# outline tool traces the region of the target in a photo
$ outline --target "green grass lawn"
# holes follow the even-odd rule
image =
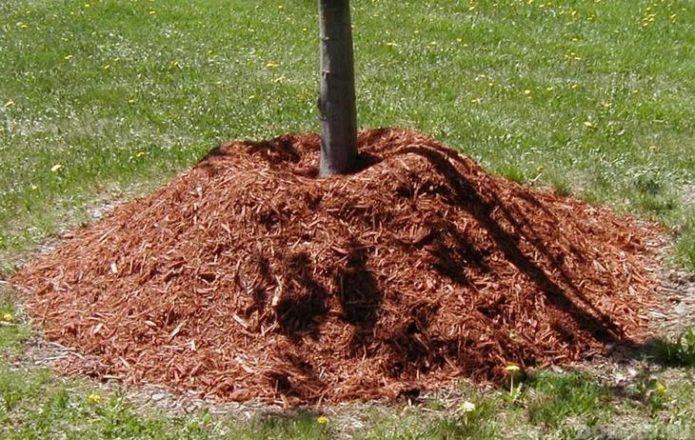
[[[398,126],[418,130],[460,149],[494,173],[663,222],[676,238],[675,261],[695,270],[695,2],[687,0],[497,1],[431,1],[353,0],[359,124],[363,127]],[[133,197],[151,189],[193,164],[220,141],[235,138],[265,139],[290,131],[318,131],[318,38],[316,0],[63,0],[0,0],[0,275],[11,272],[17,258],[63,227],[72,227],[89,219],[88,208],[108,200]],[[476,409],[469,412],[427,407],[378,409],[363,414],[356,438],[492,438],[512,431],[520,438],[550,435],[567,439],[633,416],[641,421],[645,438],[677,438],[693,427],[693,388],[669,384],[665,396],[657,385],[668,378],[648,375],[622,396],[586,376],[546,374],[529,379],[520,389],[483,394],[470,390]],[[43,369],[13,366],[11,359],[21,353],[28,330],[15,316],[12,302],[0,303],[0,313],[14,318],[0,326],[0,438],[322,438],[337,434],[335,423],[319,424],[315,413],[242,422],[201,413],[182,418],[141,411],[116,392],[100,394],[91,384],[65,380]],[[679,366],[674,369],[692,381],[692,369]]]
[[[695,4],[690,1],[523,1],[495,2],[354,0],[354,14],[359,123],[362,127],[399,126],[418,130],[461,149],[491,170],[515,180],[551,186],[561,192],[659,219],[678,235],[678,259],[695,268],[695,21]],[[153,187],[193,163],[218,142],[232,138],[268,138],[290,131],[317,131],[318,37],[315,0],[78,1],[4,0],[0,7],[0,252],[7,257],[40,241],[65,222],[76,224],[91,201],[131,195]]]

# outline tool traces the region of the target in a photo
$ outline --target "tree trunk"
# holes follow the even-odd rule
[[[355,168],[357,157],[357,130],[353,48],[349,0],[319,0],[320,28],[320,39],[321,77],[319,107],[321,118],[321,135],[320,176],[326,176],[348,173]]]

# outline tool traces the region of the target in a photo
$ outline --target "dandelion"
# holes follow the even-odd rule
[[[62,166],[61,164],[57,164],[53,166],[52,166],[50,170],[55,173],[56,172],[58,172],[61,168],[62,170]]]
[[[73,57],[73,55],[72,54],[68,54],[64,56],[64,60],[68,61],[72,59]]]
[[[14,316],[10,313],[4,313],[0,316],[0,320],[4,322],[11,322],[14,320]]]
[[[475,410],[476,409],[476,405],[472,402],[468,401],[465,401],[459,406],[458,411],[464,413],[469,413]]]
[[[643,17],[641,21],[643,27],[646,27],[654,23],[656,19],[656,14],[652,13],[650,13]]]
[[[654,152],[657,148],[657,146],[655,145],[651,145],[648,147],[650,151]]]
[[[317,423],[321,425],[327,425],[329,422],[330,421],[328,417],[324,416],[319,416],[317,419]]]
[[[583,124],[584,126],[588,128],[592,128],[595,127],[595,123],[594,125],[591,121],[585,121]]]
[[[279,67],[279,64],[277,63],[272,62],[268,62],[266,65],[267,68],[275,68]]]
[[[99,404],[102,400],[102,396],[97,393],[92,393],[87,396],[87,400],[90,404],[95,405]]]
[[[655,385],[654,389],[658,394],[662,395],[666,394],[667,390],[667,388],[662,382],[658,381],[657,381]]]
[[[525,91],[524,89],[524,94],[528,96],[529,95],[532,93],[531,90],[527,89]]]
[[[522,384],[520,382],[516,387],[514,379],[520,376],[522,371],[520,366],[514,363],[509,363],[504,367],[504,371],[510,376],[510,387],[508,397],[514,403],[519,397],[521,393]]]

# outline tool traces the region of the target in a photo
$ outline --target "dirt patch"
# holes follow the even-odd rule
[[[235,142],[218,147],[192,169],[149,196],[118,207],[101,221],[79,230],[53,253],[41,257],[15,274],[10,281],[33,292],[27,303],[29,312],[42,327],[47,338],[78,350],[83,355],[62,363],[62,369],[135,383],[159,383],[228,401],[255,399],[290,404],[408,396],[463,376],[485,381],[500,380],[509,361],[532,367],[565,363],[593,356],[614,344],[639,344],[645,336],[647,308],[653,307],[654,277],[646,270],[653,257],[644,244],[658,235],[657,229],[573,199],[542,193],[490,175],[470,159],[437,142],[411,132],[385,129],[360,132],[361,170],[351,176],[317,179],[319,136],[290,134],[267,142]]]

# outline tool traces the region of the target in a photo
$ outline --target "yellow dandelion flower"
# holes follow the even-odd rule
[[[68,61],[73,58],[73,55],[71,54],[66,55],[64,56],[64,60],[68,60]]]
[[[321,425],[327,425],[329,422],[330,421],[328,417],[324,416],[319,416],[317,419],[317,423]]]
[[[89,403],[94,405],[99,404],[102,400],[102,396],[97,393],[92,393],[87,396],[87,399]]]
[[[657,381],[654,388],[657,393],[662,395],[666,393],[667,392],[667,388],[662,382],[658,381]]]
[[[6,322],[11,322],[14,320],[14,316],[10,313],[4,313],[0,316],[0,320]]]
[[[585,121],[583,124],[585,127],[590,128],[594,127],[595,125],[590,121]]]
[[[51,172],[56,172],[63,168],[61,164],[57,164],[55,165],[50,168]]]
[[[512,363],[509,363],[511,364],[507,364],[504,368],[504,371],[510,374],[516,374],[520,372],[521,370],[520,366],[516,364]]]

